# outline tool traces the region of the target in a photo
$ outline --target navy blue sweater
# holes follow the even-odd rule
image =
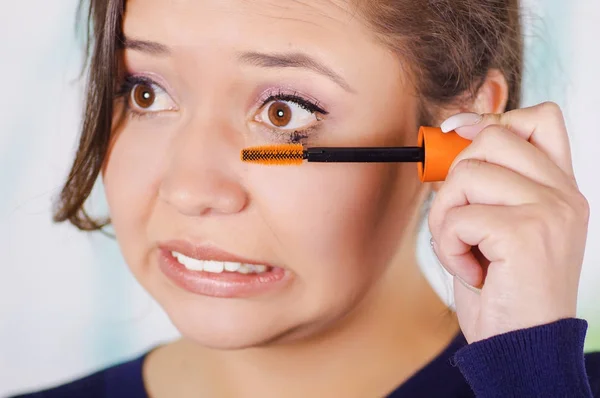
[[[388,398],[415,397],[435,398],[440,397],[484,397],[488,398],[529,397],[554,397],[577,398],[600,397],[600,352],[584,356],[583,347],[587,326],[586,321],[579,319],[564,319],[550,324],[508,333],[468,345],[460,333],[437,357],[389,394]],[[65,385],[37,393],[22,395],[17,398],[147,398],[142,379],[142,365],[145,355],[132,361],[118,365]]]

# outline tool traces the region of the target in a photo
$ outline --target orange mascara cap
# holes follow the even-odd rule
[[[441,129],[436,127],[420,127],[418,137],[418,146],[424,147],[424,162],[418,164],[418,171],[419,177],[422,182],[431,182],[444,181],[453,162],[460,152],[462,152],[471,142],[471,141],[461,137],[453,131],[444,134]]]

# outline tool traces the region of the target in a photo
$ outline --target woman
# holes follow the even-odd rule
[[[139,283],[161,304],[183,336],[181,340],[156,348],[142,357],[37,395],[47,397],[465,397],[552,396],[587,397],[600,393],[600,360],[597,354],[583,358],[586,321],[575,318],[577,291],[587,231],[588,206],[573,177],[567,133],[559,108],[550,103],[519,110],[522,49],[517,0],[363,1],[228,1],[91,0],[90,19],[93,36],[86,114],[79,150],[56,211],[56,221],[70,221],[82,230],[97,230],[107,223],[90,218],[82,208],[99,174],[103,177],[112,225],[124,257]],[[240,149],[253,145],[291,142],[324,146],[395,146],[415,144],[418,125],[441,125],[445,131],[453,130],[474,142],[454,162],[445,184],[420,184],[413,164],[308,165],[294,168],[248,165],[239,161]],[[436,192],[429,214],[433,250],[454,279],[456,314],[450,313],[419,272],[415,254],[415,236],[426,202]]]

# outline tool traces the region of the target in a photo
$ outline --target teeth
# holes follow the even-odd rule
[[[244,264],[240,263],[202,260],[194,259],[174,251],[170,253],[180,263],[190,270],[195,271],[202,271],[214,273],[223,273],[224,271],[231,272],[237,272],[242,274],[259,273],[263,273],[267,271],[269,267],[262,265]]]
[[[249,274],[251,271],[249,267],[249,265],[245,264],[241,264],[237,272],[244,274]]]
[[[241,265],[240,263],[224,262],[224,267],[226,271],[231,272],[237,272]]]
[[[261,265],[256,265],[255,267],[257,271],[255,272],[259,273],[262,273],[267,271],[267,266]]]
[[[207,272],[218,273],[222,273],[224,269],[224,265],[223,262],[217,261],[204,261],[203,270]]]
[[[180,256],[180,261],[185,261],[185,265],[187,269],[198,271],[202,271],[203,269],[203,262],[199,260],[182,256]]]
[[[261,265],[246,264],[246,266],[250,272],[255,273],[261,273],[266,271],[268,267]]]

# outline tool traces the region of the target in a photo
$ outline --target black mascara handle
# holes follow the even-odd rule
[[[304,156],[307,161],[312,162],[347,162],[352,163],[361,162],[365,163],[404,162],[424,162],[424,149],[421,147],[388,147],[374,148],[338,147],[313,147],[305,150]]]

